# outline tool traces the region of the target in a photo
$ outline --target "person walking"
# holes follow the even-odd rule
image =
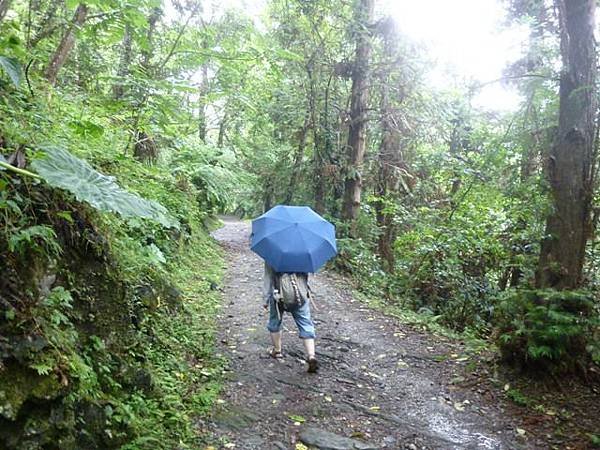
[[[284,310],[283,303],[278,300],[282,293],[282,274],[278,274],[270,265],[265,262],[263,284],[263,306],[269,313],[267,328],[270,333],[271,341],[273,346],[270,352],[270,356],[276,359],[283,359],[282,344],[282,325]],[[298,328],[299,336],[303,343],[309,373],[317,373],[319,366],[315,351],[315,327],[311,318],[310,305],[310,291],[308,287],[308,273],[294,273],[296,286],[293,287],[297,295],[301,289],[307,291],[300,296],[305,300],[288,311],[292,316]]]
[[[300,337],[303,341],[309,372],[316,372],[319,367],[315,353],[315,330],[310,311],[310,290],[308,286],[308,273],[315,273],[329,260],[337,254],[337,248],[335,234],[335,226],[316,213],[308,206],[277,205],[252,221],[252,232],[250,236],[250,249],[265,261],[263,293],[264,306],[269,312],[268,328],[273,345],[271,356],[275,358],[282,358],[282,321],[284,312],[290,312],[298,328]]]

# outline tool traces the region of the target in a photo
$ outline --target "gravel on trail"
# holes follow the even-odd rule
[[[316,305],[312,312],[317,332],[317,354],[321,367],[317,374],[306,373],[302,344],[291,316],[285,317],[283,342],[284,360],[276,360],[268,356],[270,341],[266,327],[267,315],[262,306],[261,294],[263,263],[249,248],[250,223],[226,218],[224,226],[212,234],[225,250],[227,262],[223,304],[219,319],[219,351],[229,359],[229,375],[214,413],[200,426],[211,435],[212,447],[250,450],[311,448],[330,449],[374,448],[387,449],[506,449],[539,448],[523,436],[524,432],[501,403],[490,399],[484,390],[460,386],[456,382],[465,363],[462,344],[409,327],[355,299],[348,282],[342,277],[329,273],[311,276],[310,281]]]

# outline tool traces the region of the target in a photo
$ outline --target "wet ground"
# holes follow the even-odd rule
[[[302,432],[305,443],[328,438],[317,434],[326,431],[367,444],[354,448],[411,449],[501,449],[546,448],[523,436],[519,423],[486,389],[462,385],[461,371],[467,363],[461,343],[417,331],[354,299],[348,283],[336,274],[320,274],[311,278],[311,286],[317,299],[313,315],[317,330],[317,354],[321,367],[318,374],[307,374],[297,330],[291,316],[284,319],[284,361],[274,360],[267,355],[270,343],[266,325],[267,317],[261,306],[261,284],[263,269],[261,260],[248,249],[249,223],[229,220],[213,234],[226,251],[228,267],[224,289],[224,305],[221,315],[220,343],[222,352],[230,361],[230,374],[217,409],[211,419],[201,426],[214,436],[213,447],[250,450],[259,449],[296,449]],[[321,443],[319,448],[353,448],[337,444]]]

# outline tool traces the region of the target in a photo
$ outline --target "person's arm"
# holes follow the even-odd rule
[[[263,289],[263,305],[266,306],[268,305],[273,295],[274,287],[274,271],[269,265],[265,263],[264,266]]]

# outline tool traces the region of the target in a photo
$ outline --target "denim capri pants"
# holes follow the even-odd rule
[[[309,301],[306,301],[303,306],[291,312],[293,318],[299,330],[299,337],[302,339],[313,339],[316,337],[314,324],[311,318]],[[283,316],[283,312],[279,313],[275,300],[272,297],[269,302],[269,320],[267,328],[270,332],[281,332]]]

